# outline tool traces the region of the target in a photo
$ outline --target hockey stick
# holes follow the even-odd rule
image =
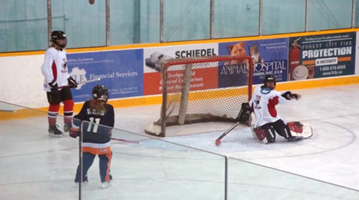
[[[82,85],[87,83],[96,82],[94,81],[99,81],[102,79],[100,78],[97,78],[89,80],[83,82],[79,82],[78,85]]]
[[[141,144],[141,142],[139,141],[128,140],[116,138],[111,138],[112,140],[128,143]]]
[[[15,113],[17,111],[15,110],[6,110],[0,109],[0,112],[10,112]]]
[[[224,137],[235,128],[240,124],[240,122],[236,122],[235,124],[223,133],[220,137],[215,140],[215,143],[217,147],[221,142],[221,139]]]
[[[94,79],[89,80],[81,82],[80,82],[76,85],[85,85],[83,84],[94,82],[102,80],[100,78],[96,78]],[[69,87],[71,86],[62,86],[58,88],[64,88]]]

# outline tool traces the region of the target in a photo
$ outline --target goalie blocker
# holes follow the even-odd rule
[[[313,131],[310,125],[306,123],[302,123],[298,121],[293,121],[295,122],[288,122],[286,125],[290,131],[291,136],[295,136],[300,138],[302,139],[306,139],[312,137],[313,133]],[[258,139],[260,142],[265,143],[270,143],[274,141],[269,141],[268,142],[268,138],[272,138],[267,136],[268,133],[265,132],[267,132],[264,128],[258,127],[256,128],[252,127],[252,129],[253,137]],[[276,131],[274,130],[269,130],[268,129],[269,135],[271,131]]]

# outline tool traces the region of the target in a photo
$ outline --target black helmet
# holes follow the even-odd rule
[[[265,86],[266,84],[266,82],[273,81],[275,86],[276,84],[276,77],[273,75],[266,75],[263,82]]]
[[[52,31],[51,35],[51,39],[50,41],[59,46],[62,48],[65,48],[66,44],[64,45],[59,45],[58,42],[59,39],[66,39],[67,37],[65,33],[65,32],[58,30],[54,31]]]
[[[99,100],[102,101],[107,102],[107,101],[109,97],[108,89],[105,86],[101,85],[97,85],[93,88],[92,92],[94,101],[95,100]]]

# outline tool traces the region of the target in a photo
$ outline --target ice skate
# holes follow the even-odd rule
[[[63,126],[64,132],[69,132],[71,128],[71,123],[67,124],[64,124],[64,128]]]
[[[103,189],[108,188],[111,184],[111,182],[103,182],[102,181],[101,186]]]
[[[88,182],[88,180],[82,182],[82,187],[83,187],[87,186]],[[79,187],[79,182],[75,182],[75,186],[78,187]]]
[[[63,136],[63,133],[58,129],[57,125],[50,125],[48,130],[49,134],[49,136],[54,137],[58,137],[58,138]]]

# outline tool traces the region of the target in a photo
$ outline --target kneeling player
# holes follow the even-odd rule
[[[106,103],[109,96],[107,88],[101,85],[97,85],[92,89],[93,99],[85,102],[79,114],[74,117],[70,135],[75,138],[79,135],[80,122],[84,120],[92,123],[85,123],[83,129],[83,167],[83,182],[88,182],[87,173],[93,162],[96,155],[98,155],[100,160],[100,175],[103,189],[104,188],[108,187],[112,179],[110,172],[110,166],[112,155],[110,146],[111,134],[111,129],[107,127],[114,128],[114,110],[112,105]],[[78,165],[75,182],[80,182],[81,175],[80,172],[80,165]],[[106,126],[98,126],[98,124],[104,125]]]
[[[254,112],[256,120],[254,131],[257,137],[261,142],[266,143],[271,143],[275,142],[276,137],[276,133],[285,138],[289,141],[297,141],[303,138],[300,136],[296,136],[292,134],[288,126],[283,121],[278,114],[275,106],[281,103],[285,103],[292,99],[298,100],[300,97],[300,95],[292,93],[289,91],[282,93],[275,90],[276,85],[276,81],[275,76],[271,75],[265,75],[264,85],[255,88],[251,99],[248,106],[250,110]]]

